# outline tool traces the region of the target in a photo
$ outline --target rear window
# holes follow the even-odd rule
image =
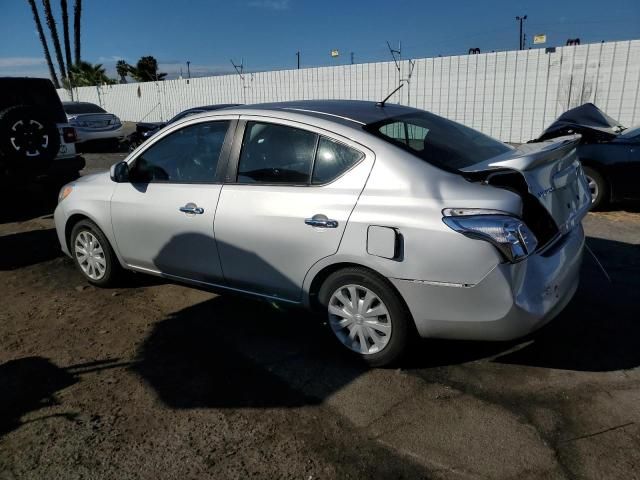
[[[97,105],[89,103],[64,103],[63,105],[66,113],[71,115],[78,114],[104,113],[108,113],[106,111]]]
[[[387,118],[382,121],[364,126],[365,130],[374,135],[398,146],[431,164],[450,171],[456,171],[494,157],[511,150],[507,145],[475,130],[457,123],[427,112],[413,112],[409,114]]]

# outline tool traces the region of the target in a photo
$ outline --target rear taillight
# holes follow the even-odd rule
[[[78,140],[77,139],[75,128],[71,127],[63,127],[62,131],[63,137],[65,143],[74,143]]]
[[[495,210],[469,209],[444,209],[443,214],[443,222],[452,229],[470,238],[486,241],[493,244],[504,256],[508,261],[515,263],[527,257],[536,250],[538,242],[536,237],[522,220]]]

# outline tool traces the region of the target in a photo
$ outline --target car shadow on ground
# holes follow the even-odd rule
[[[76,376],[63,369],[58,367],[48,360],[41,357],[26,357],[0,364],[0,427],[0,438],[5,434],[21,425],[21,417],[27,413],[33,411],[56,404],[54,393],[78,382]]]
[[[318,403],[365,372],[366,367],[346,357],[322,323],[305,311],[294,309],[283,310],[273,305],[232,295],[224,295],[184,309],[157,324],[138,352],[137,358],[130,368],[154,389],[163,402],[173,408],[243,408],[294,407]]]
[[[48,359],[37,356],[32,356],[12,360],[0,365],[0,438],[23,424],[42,420],[53,417],[62,417],[73,421],[77,414],[71,413],[56,413],[39,417],[25,422],[22,417],[27,414],[48,407],[59,405],[55,394],[60,391],[77,383],[80,379],[80,375],[106,369],[124,367],[130,364],[120,362],[116,359],[108,359],[73,365],[63,368],[56,365]]]
[[[277,308],[266,302],[255,301],[232,295],[223,295],[177,312],[157,324],[138,350],[137,358],[130,368],[154,389],[162,401],[172,408],[229,407],[264,408],[278,406],[301,406],[320,402],[367,371],[367,367],[350,357],[319,318],[303,310]],[[640,252],[638,246],[596,238],[588,238],[589,247],[597,254],[612,280],[610,284],[591,256],[585,256],[580,287],[574,299],[563,313],[546,327],[530,337],[514,342],[465,342],[420,340],[399,366],[406,369],[427,368],[459,364],[483,359],[499,363],[581,371],[613,371],[637,367],[640,363],[640,310],[635,297],[640,278]]]

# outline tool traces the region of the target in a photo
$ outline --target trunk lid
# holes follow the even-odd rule
[[[591,203],[591,197],[586,179],[576,153],[576,147],[580,140],[580,135],[575,135],[533,144],[524,144],[517,148],[504,154],[460,170],[472,180],[477,180],[500,187],[518,191],[522,195],[529,194],[548,212],[560,234],[565,234],[579,224],[589,210]],[[526,185],[512,179],[515,171],[522,177]]]
[[[102,129],[111,127],[119,122],[116,116],[108,113],[90,113],[86,114],[82,114],[74,115],[69,117],[70,123],[86,128],[95,129]]]

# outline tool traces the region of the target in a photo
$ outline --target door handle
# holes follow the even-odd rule
[[[191,214],[203,214],[204,212],[204,208],[199,207],[195,204],[193,203],[189,203],[184,206],[179,208],[180,211],[184,213]]]
[[[324,228],[337,228],[339,223],[335,220],[329,219],[324,215],[320,214],[317,214],[310,218],[305,219],[305,224],[315,227]]]

